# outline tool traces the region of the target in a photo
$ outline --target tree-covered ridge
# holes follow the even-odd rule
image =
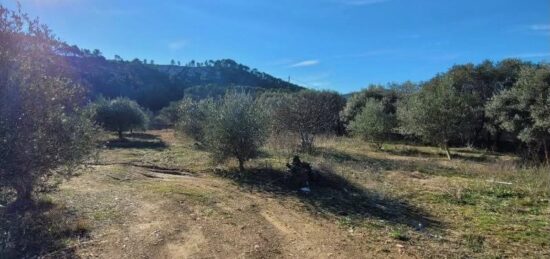
[[[76,47],[71,47],[77,55],[67,55],[66,58],[75,71],[75,76],[89,86],[91,97],[102,95],[108,98],[127,97],[135,100],[141,105],[152,110],[158,110],[168,105],[170,102],[180,100],[188,93],[190,97],[204,98],[210,96],[220,96],[229,88],[244,88],[250,91],[279,90],[293,92],[304,88],[248,67],[229,59],[200,62],[191,61],[185,65],[178,65],[174,62],[170,65],[157,65],[152,61],[135,59],[131,61],[125,61],[117,55],[114,60],[105,59],[97,49],[92,52],[85,50],[80,50]]]

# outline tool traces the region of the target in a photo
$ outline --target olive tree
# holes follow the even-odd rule
[[[446,153],[448,159],[451,160],[451,154],[449,148],[451,142],[462,138],[463,134],[471,132],[470,125],[462,123],[473,116],[473,108],[469,105],[471,96],[465,93],[459,93],[453,86],[452,78],[445,76],[439,76],[426,83],[418,93],[410,95],[407,99],[402,100],[398,106],[397,115],[400,130],[403,134],[416,136],[427,142],[439,145]]]
[[[119,138],[123,139],[123,132],[135,129],[143,129],[146,127],[148,118],[143,109],[134,101],[127,98],[118,98],[111,100],[99,100],[96,105],[95,110],[95,119],[101,126],[107,130],[114,131],[118,133]]]
[[[213,108],[209,113],[205,131],[205,138],[209,149],[212,153],[215,160],[222,161],[231,158],[236,158],[238,162],[240,171],[244,171],[244,163],[248,160],[257,156],[260,148],[266,140],[267,134],[267,128],[264,114],[258,105],[250,95],[241,93],[227,93]]]
[[[69,72],[60,54],[65,45],[54,38],[48,29],[19,11],[10,11],[0,5],[0,58],[0,187],[15,190],[17,199],[12,204],[16,209],[25,208],[32,203],[33,190],[53,174],[69,174],[93,150],[95,131],[90,118],[84,115],[81,105],[85,99],[83,88],[69,79]]]
[[[206,99],[198,101],[194,101],[194,99],[186,98],[178,103],[177,108],[177,117],[178,117],[176,125],[177,130],[191,137],[197,141],[202,142],[204,139],[205,131],[207,124],[208,115],[212,111],[214,104],[213,99]]]
[[[519,140],[526,144],[534,155],[542,154],[544,160],[550,164],[550,65],[541,65],[538,67],[526,67],[522,68],[518,79],[514,86],[510,89],[505,90],[491,99],[487,106],[486,111],[488,117],[492,118],[497,126],[507,131],[515,134]]]
[[[371,98],[367,100],[361,111],[356,115],[354,120],[349,124],[348,128],[354,136],[358,136],[364,139],[372,142],[380,149],[385,141],[389,140],[393,131],[397,124],[395,113],[390,113],[385,110],[384,104],[380,101]]]
[[[345,99],[337,93],[326,91],[317,91],[307,90],[293,94],[285,95],[285,100],[278,105],[273,113],[273,118],[277,125],[283,130],[298,134],[300,138],[300,145],[302,150],[307,151],[311,151],[313,147],[315,135],[323,133],[335,132],[340,124],[340,119],[339,114],[345,104]]]

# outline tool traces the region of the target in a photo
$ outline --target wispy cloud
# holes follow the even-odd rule
[[[171,42],[168,44],[168,48],[171,50],[179,50],[187,46],[187,41],[183,40],[178,40],[176,41]]]
[[[550,24],[533,24],[529,26],[529,29],[533,31],[541,31],[550,32]]]
[[[344,0],[339,2],[343,3],[342,4],[354,6],[365,6],[377,4],[391,1],[389,0]]]
[[[291,81],[300,85],[311,88],[318,89],[324,89],[329,87],[333,84],[330,81],[331,74],[327,72],[323,72],[319,73],[313,74],[297,77],[291,78]]]
[[[306,67],[318,65],[321,62],[318,60],[303,60],[305,61],[298,62],[290,65],[289,67]]]
[[[546,24],[540,23],[542,24],[519,25],[514,27],[509,28],[505,31],[515,33],[527,33],[533,35],[537,35],[550,36],[550,24]]]

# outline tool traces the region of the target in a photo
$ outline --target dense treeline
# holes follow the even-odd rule
[[[515,59],[508,59],[497,63],[486,61],[480,64],[455,65],[445,73],[439,74],[427,82],[416,85],[408,83],[386,87],[373,86],[353,95],[349,100],[342,114],[342,120],[347,123],[351,132],[357,132],[378,142],[382,140],[406,138],[443,147],[450,159],[449,146],[470,146],[500,151],[518,151],[528,160],[548,161],[548,146],[550,130],[548,126],[550,104],[549,100],[550,70],[548,64],[535,64]],[[397,119],[397,126],[388,132],[388,125],[393,125],[394,115]]]
[[[508,59],[497,63],[486,61],[480,64],[457,65],[427,81],[419,84],[408,82],[383,86],[372,86],[350,96],[348,100],[334,92],[306,90],[295,93],[267,92],[257,92],[251,91],[269,119],[266,122],[271,135],[295,135],[298,149],[304,151],[313,151],[315,136],[321,134],[346,134],[360,137],[375,144],[380,148],[388,141],[410,141],[439,146],[446,152],[448,159],[453,158],[449,147],[460,147],[464,146],[482,148],[498,151],[518,151],[528,162],[548,161],[549,113],[548,90],[550,77],[549,66],[545,64],[535,64],[514,59]],[[204,135],[201,129],[207,124],[208,108],[220,98],[194,99],[188,98],[180,102],[175,102],[161,111],[155,120],[156,124],[179,125],[179,129],[200,141]],[[242,93],[249,89],[240,88]]]

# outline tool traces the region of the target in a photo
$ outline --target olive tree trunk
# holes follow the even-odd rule
[[[546,139],[543,139],[543,145],[546,163],[548,165],[550,165],[550,156],[548,148],[547,141]]]
[[[447,143],[445,143],[444,146],[444,150],[446,154],[448,160],[452,160],[451,152],[450,151],[449,147]]]
[[[244,167],[244,159],[238,158],[239,168],[240,172],[244,172],[245,168]]]

